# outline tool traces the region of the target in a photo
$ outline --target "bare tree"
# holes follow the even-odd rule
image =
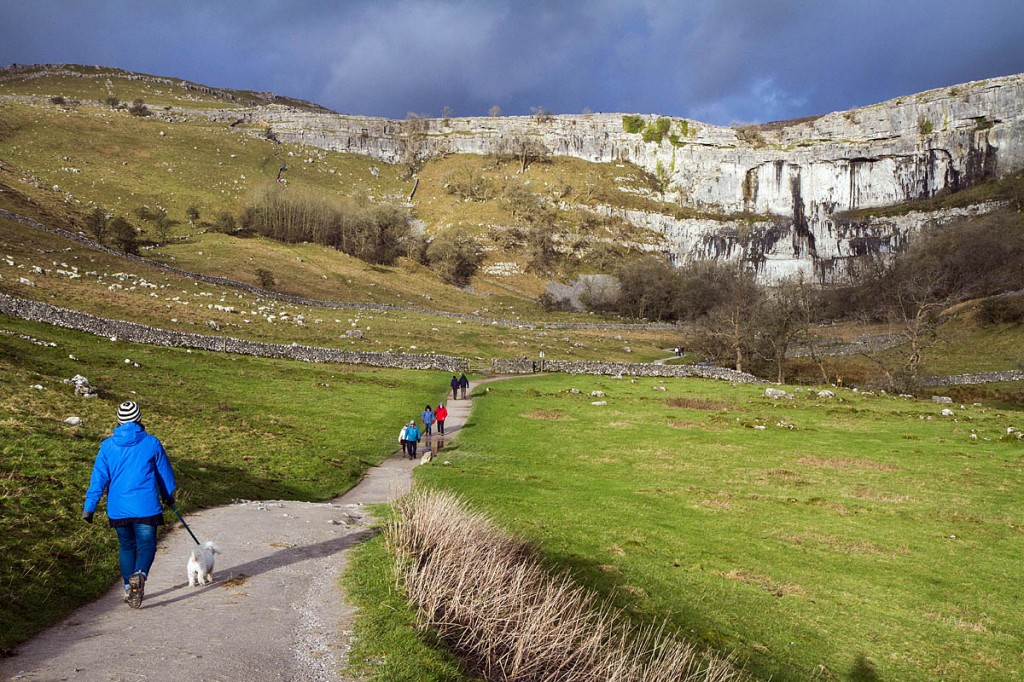
[[[501,114],[501,107],[495,104],[490,107],[489,112],[489,117],[499,117]]]
[[[413,112],[408,112],[399,142],[400,164],[403,168],[405,177],[410,178],[416,173],[422,162],[423,143],[426,137],[429,126],[429,121],[427,117]]]
[[[516,159],[519,163],[521,172],[525,172],[531,164],[550,161],[550,151],[539,138],[516,135],[510,138],[501,138],[495,150],[495,156],[500,161]]]
[[[782,383],[785,378],[786,361],[790,350],[794,343],[807,339],[814,317],[814,294],[802,273],[794,277],[784,280],[766,293],[755,319],[757,325],[756,337],[759,342],[756,346],[759,355],[774,366],[777,383]]]

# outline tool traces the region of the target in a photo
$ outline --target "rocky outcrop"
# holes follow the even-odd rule
[[[667,197],[679,204],[682,213],[697,211],[704,217],[688,220],[660,214],[624,213],[629,221],[663,234],[676,261],[710,257],[750,260],[768,280],[801,271],[825,280],[838,271],[843,260],[894,246],[932,220],[892,218],[881,224],[842,220],[843,212],[890,205],[961,189],[976,182],[1024,170],[1024,75],[1015,75],[925,92],[858,109],[808,119],[737,128],[714,126],[683,119],[666,119],[659,134],[656,115],[633,118],[649,132],[628,132],[621,114],[397,120],[305,112],[279,105],[221,113],[225,120],[243,118],[270,126],[278,139],[336,151],[363,154],[390,163],[454,153],[489,154],[513,139],[539,140],[552,153],[603,163],[628,162],[641,166],[663,181]]]

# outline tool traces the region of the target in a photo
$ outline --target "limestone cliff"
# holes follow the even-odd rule
[[[858,109],[806,119],[738,128],[714,126],[683,119],[666,119],[658,129],[656,116],[632,117],[633,129],[644,125],[650,133],[627,132],[622,114],[599,114],[522,117],[397,120],[308,112],[281,106],[267,106],[243,111],[244,118],[269,124],[279,139],[332,150],[363,154],[391,163],[449,153],[490,154],[502,143],[516,138],[540,140],[551,153],[598,162],[627,161],[647,169],[664,182],[668,195],[682,207],[700,210],[701,219],[678,219],[670,215],[622,214],[632,222],[664,234],[676,261],[708,257],[746,259],[756,264],[766,281],[801,271],[829,280],[847,259],[868,252],[897,248],[917,229],[950,219],[948,215],[918,215],[866,221],[843,220],[838,214],[862,208],[885,206],[963,188],[982,180],[1024,170],[1024,74],[934,90]],[[238,110],[223,115],[238,117]]]

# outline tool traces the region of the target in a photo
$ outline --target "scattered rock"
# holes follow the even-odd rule
[[[65,419],[63,423],[73,426],[77,426],[82,423],[82,419],[77,416],[73,416]]]
[[[776,388],[770,387],[765,389],[764,396],[774,399],[778,399],[790,397],[786,391]]]
[[[74,394],[86,398],[94,398],[98,396],[98,392],[96,388],[92,386],[87,378],[77,373],[73,378],[64,380],[64,384],[74,385]]]
[[[603,406],[607,405],[607,401],[595,401],[591,403],[591,405],[596,406]]]
[[[591,397],[605,397],[605,393],[604,392],[599,390],[596,390],[591,392]]]
[[[817,398],[827,399],[831,399],[835,397],[834,391],[826,390],[822,390],[817,393]]]
[[[941,415],[945,417],[950,417],[954,416],[954,414],[953,410],[946,408],[941,411]]]
[[[952,404],[952,398],[947,396],[933,396],[931,401],[935,404]]]

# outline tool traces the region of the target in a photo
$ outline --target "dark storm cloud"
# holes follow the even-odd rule
[[[805,116],[865,105],[931,88],[1024,71],[1024,4],[1018,0],[738,0],[601,0],[572,2],[552,0],[351,0],[347,2],[292,0],[137,2],[106,0],[37,0],[0,4],[0,63],[69,62],[104,65],[189,79],[216,86],[273,91],[318,102],[340,112],[397,117],[413,112],[437,116],[446,105],[457,115],[483,115],[495,104],[507,115],[528,114],[533,106],[567,114],[584,110],[667,114],[724,124]]]

